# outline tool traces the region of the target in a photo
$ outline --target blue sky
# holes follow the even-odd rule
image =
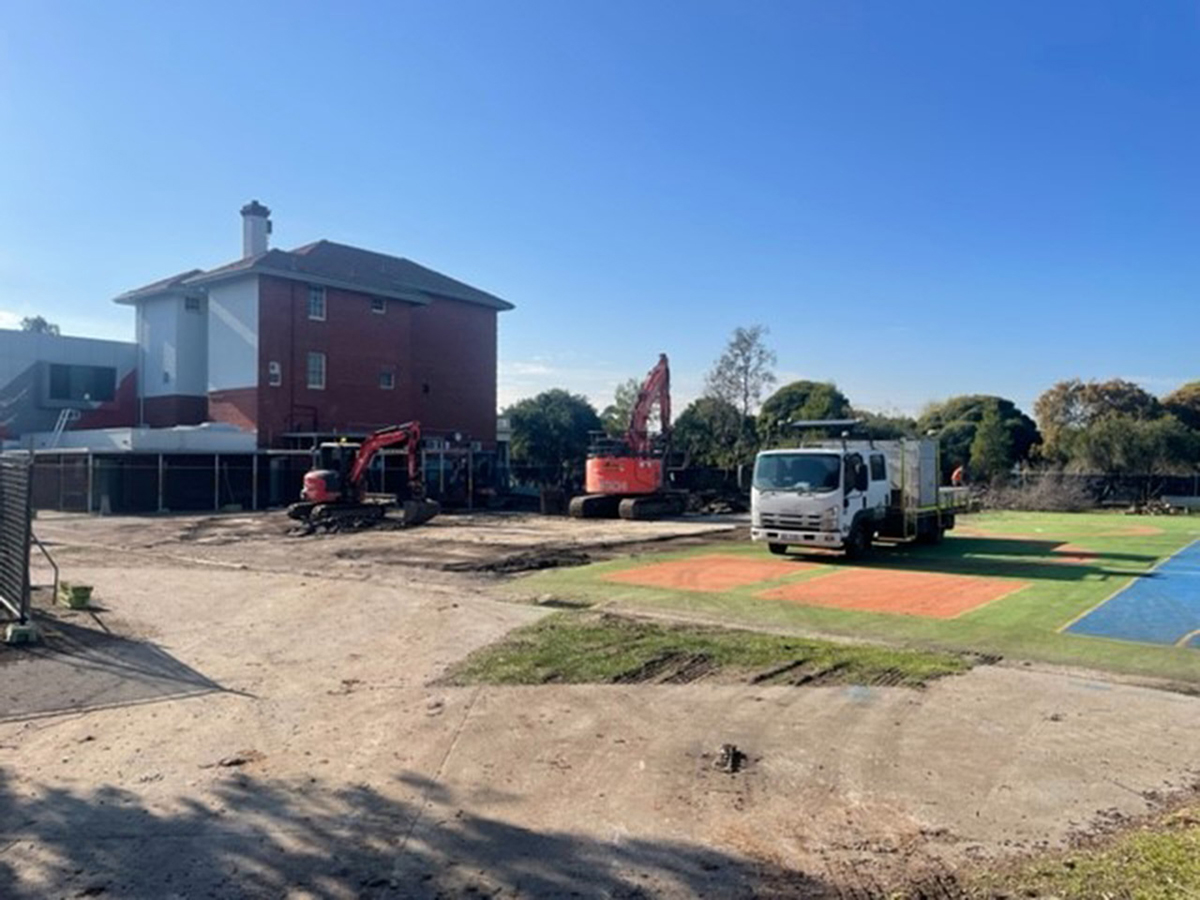
[[[108,301],[122,290],[180,270],[222,264],[240,255],[239,206],[254,196],[274,209],[275,246],[290,247],[323,237],[403,255],[503,296],[518,307],[501,318],[501,402],[560,385],[606,403],[616,382],[645,373],[662,350],[672,355],[677,407],[701,392],[704,373],[736,325],[767,324],[781,377],[835,380],[858,406],[907,412],[954,393],[995,392],[1027,405],[1056,379],[1130,377],[1158,394],[1200,374],[1200,6],[1190,3],[669,2],[71,3],[0,0],[0,326],[39,312],[75,333],[130,338],[131,314]]]

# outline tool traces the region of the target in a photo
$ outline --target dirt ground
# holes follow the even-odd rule
[[[435,683],[451,662],[547,611],[497,599],[497,571],[733,537],[728,522],[594,523],[529,516],[445,516],[421,529],[287,539],[282,516],[240,516],[134,519],[46,516],[35,524],[68,579],[95,585],[96,613],[56,613],[47,649],[0,649],[0,896],[211,897],[661,896],[876,897],[896,883],[920,884],[922,897],[953,897],[955,873],[975,864],[1050,845],[1144,812],[1197,782],[1200,698],[1017,665],[982,666],[924,689],[850,687],[798,688],[719,684],[448,688]],[[732,776],[712,766],[722,743],[736,743],[748,764]]]

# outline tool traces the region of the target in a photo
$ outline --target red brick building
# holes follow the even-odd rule
[[[410,419],[420,419],[427,434],[454,437],[492,449],[496,435],[497,313],[513,307],[507,301],[405,259],[323,240],[288,251],[268,248],[269,210],[254,201],[243,208],[243,259],[209,271],[193,270],[122,294],[115,302],[136,306],[139,355],[139,423],[161,428],[216,420],[256,433],[259,447],[307,446],[317,436],[362,433]]]

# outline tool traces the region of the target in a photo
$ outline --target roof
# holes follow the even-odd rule
[[[114,302],[121,303],[133,303],[148,297],[167,294],[187,293],[188,289],[185,283],[188,279],[204,273],[199,269],[193,269],[160,280],[123,293],[116,298]]]
[[[513,305],[495,296],[406,259],[324,240],[287,251],[275,249],[207,271],[195,270],[127,292],[115,299],[118,303],[130,303],[155,295],[204,286],[250,274],[260,274],[324,285],[423,305],[435,298],[447,298],[480,305],[497,310],[511,310]]]

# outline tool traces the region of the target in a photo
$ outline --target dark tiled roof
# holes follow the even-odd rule
[[[495,296],[408,260],[328,241],[323,240],[288,251],[275,249],[204,272],[198,270],[175,277],[191,285],[203,285],[246,274],[257,273],[328,285],[416,303],[426,303],[434,297],[450,298],[502,310],[513,309],[511,304]],[[169,279],[121,295],[116,301],[126,302],[166,290]]]
[[[131,303],[142,298],[164,293],[187,291],[185,282],[198,275],[202,274],[203,270],[195,269],[180,273],[123,293],[114,300],[118,303]]]

